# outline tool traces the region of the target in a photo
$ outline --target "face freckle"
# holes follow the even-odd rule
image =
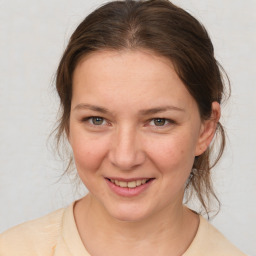
[[[105,51],[92,54],[84,58],[76,68],[74,73],[70,120],[69,142],[72,148],[78,174],[92,196],[110,216],[122,220],[139,220],[160,211],[165,207],[182,201],[184,186],[192,167],[198,142],[201,123],[197,105],[174,70],[171,62],[167,59],[146,51]],[[123,196],[112,190],[109,180],[114,179],[135,180],[146,178],[151,180],[146,189],[134,196]],[[96,125],[92,124],[90,117],[101,117],[106,121]],[[151,121],[157,118],[161,118],[167,120],[158,127]]]

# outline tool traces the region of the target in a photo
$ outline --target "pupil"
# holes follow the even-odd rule
[[[165,119],[159,118],[155,119],[154,118],[154,122],[156,126],[163,126],[165,123]]]
[[[101,125],[103,122],[103,118],[99,117],[94,117],[93,120],[93,124],[96,125]]]

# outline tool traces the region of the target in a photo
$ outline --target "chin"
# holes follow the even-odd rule
[[[136,222],[141,221],[145,219],[150,215],[146,208],[141,205],[137,205],[137,204],[133,206],[125,205],[120,205],[118,206],[107,210],[110,216],[119,221],[126,222]]]

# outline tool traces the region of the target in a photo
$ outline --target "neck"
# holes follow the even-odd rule
[[[120,255],[120,251],[124,255],[131,255],[131,253],[138,255],[180,255],[184,253],[192,241],[196,233],[198,225],[198,217],[188,209],[182,205],[182,199],[176,203],[167,207],[160,212],[154,214],[142,220],[129,222],[116,219],[109,215],[104,208],[94,197],[89,194],[77,203],[75,207],[74,213],[79,233],[84,244],[88,251],[93,255]],[[106,248],[110,251],[106,254]]]

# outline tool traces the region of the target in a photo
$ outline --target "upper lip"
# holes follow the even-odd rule
[[[140,180],[147,179],[145,180],[154,179],[151,177],[143,177],[129,178],[113,177],[104,177],[107,179],[111,180],[115,180],[127,182],[135,181]]]

